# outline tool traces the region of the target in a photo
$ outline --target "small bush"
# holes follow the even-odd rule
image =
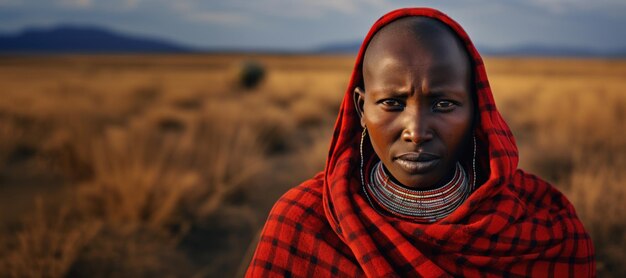
[[[240,87],[246,89],[254,89],[262,82],[266,75],[266,70],[264,66],[258,62],[250,60],[243,62],[236,67],[235,68],[236,84]]]

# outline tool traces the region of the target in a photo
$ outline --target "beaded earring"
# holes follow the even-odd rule
[[[476,184],[476,178],[477,180],[476,171],[476,156],[477,148],[476,137],[474,133],[473,136],[473,148],[472,167],[472,181],[471,190],[472,192],[475,190]]]
[[[360,173],[362,186],[365,186],[364,175],[363,171],[364,163],[363,147],[367,129],[364,126],[361,136],[359,149],[360,151]]]

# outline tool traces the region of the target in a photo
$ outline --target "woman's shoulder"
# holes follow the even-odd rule
[[[323,173],[319,173],[312,178],[303,182],[299,185],[289,190],[280,197],[271,210],[268,220],[273,219],[282,222],[286,221],[304,224],[316,224],[310,222],[317,222],[325,219],[322,202],[323,180]]]
[[[264,250],[264,252],[278,248],[284,251],[288,250],[292,252],[288,247],[297,242],[300,249],[306,249],[311,243],[329,240],[336,241],[336,236],[333,236],[333,231],[330,227],[325,215],[322,200],[323,174],[320,173],[312,178],[289,190],[283,196],[279,198],[270,212],[260,237],[260,242],[257,250]]]
[[[559,229],[565,236],[570,235],[580,239],[581,236],[588,237],[574,207],[568,198],[558,189],[546,181],[535,175],[518,170],[514,182],[515,185],[508,188],[514,188],[518,199],[524,204],[526,217],[534,223],[544,223],[547,228]]]
[[[589,235],[586,231],[572,204],[562,192],[552,185],[535,175],[518,170],[515,175],[512,188],[518,198],[524,205],[523,216],[519,219],[523,225],[521,229],[532,232],[532,242],[549,249],[558,245],[560,252],[552,255],[577,259],[577,265],[583,268],[590,265],[593,269],[594,251],[593,244]],[[589,267],[585,271],[593,271]]]
[[[514,177],[512,185],[508,188],[514,189],[519,197],[525,204],[539,208],[548,209],[552,211],[567,210],[573,210],[573,206],[562,192],[551,184],[540,177],[520,169],[518,169]]]
[[[335,272],[342,268],[337,264],[342,264],[347,272],[357,270],[349,249],[339,238],[329,224],[326,218],[323,206],[323,172],[289,190],[278,200],[272,209],[264,228],[259,238],[259,242],[245,277],[285,277],[289,276],[300,277],[325,277],[338,276]],[[344,256],[323,257],[322,254],[334,254],[336,253]]]

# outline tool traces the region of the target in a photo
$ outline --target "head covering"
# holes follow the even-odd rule
[[[595,276],[594,252],[590,238],[576,215],[574,208],[560,192],[539,178],[517,169],[518,153],[512,133],[496,108],[481,57],[460,25],[441,12],[428,8],[408,8],[393,11],[380,18],[370,30],[361,46],[351,78],[343,100],[335,126],[325,170],[312,179],[289,191],[276,203],[269,216],[247,274],[248,277],[269,276],[364,276],[374,277],[521,276],[550,276],[554,277]],[[464,203],[444,219],[431,224],[417,223],[378,213],[364,197],[359,175],[360,159],[359,146],[362,129],[353,101],[353,91],[362,81],[362,65],[365,49],[376,32],[394,20],[409,16],[422,16],[439,20],[450,28],[464,45],[472,63],[477,119],[473,129],[477,142],[476,163],[480,178],[475,190]],[[372,154],[371,145],[364,153]]]

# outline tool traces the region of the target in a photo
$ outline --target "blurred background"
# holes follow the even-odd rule
[[[0,0],[0,277],[128,277],[161,276],[185,277],[242,276],[270,208],[281,194],[323,169],[334,122],[350,76],[358,46],[375,20],[394,8],[425,5],[443,10],[463,26],[483,54],[496,102],[516,137],[520,152],[520,167],[549,181],[570,198],[595,243],[599,277],[626,277],[626,213],[624,209],[626,169],[626,28],[626,2],[617,0],[437,1],[341,0],[171,1],[159,0]]]

